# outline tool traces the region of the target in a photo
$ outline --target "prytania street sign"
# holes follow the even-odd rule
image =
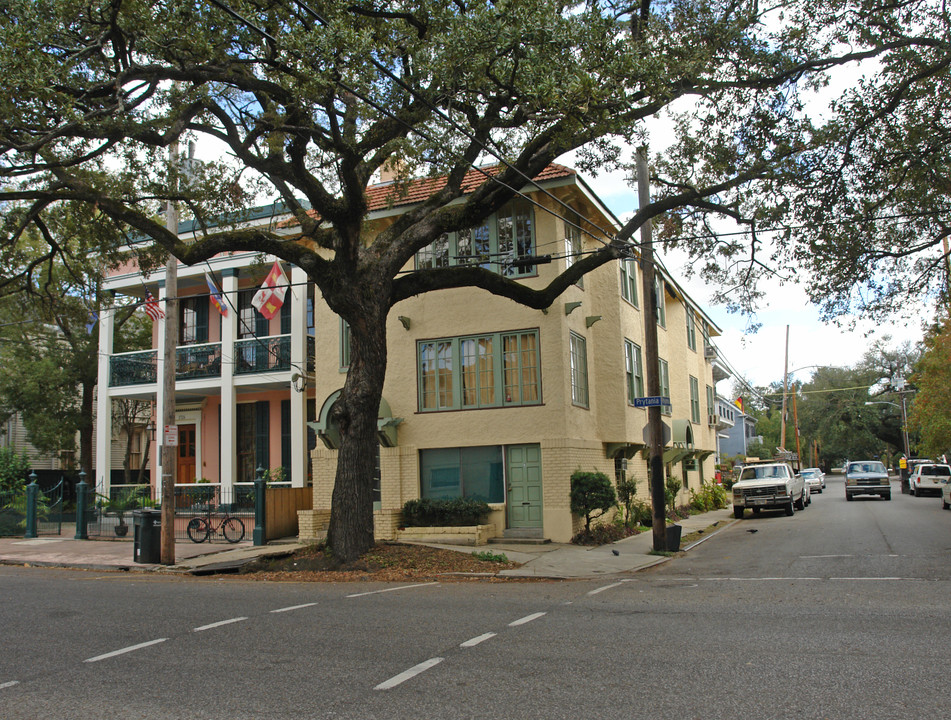
[[[668,396],[647,396],[647,397],[634,398],[634,407],[668,406],[672,404]]]

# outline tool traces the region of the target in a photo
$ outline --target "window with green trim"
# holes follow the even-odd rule
[[[695,423],[700,423],[700,407],[699,384],[698,379],[689,375],[690,402],[691,412],[691,421]]]
[[[708,418],[715,413],[714,403],[715,399],[714,387],[707,385],[706,388],[706,406],[707,414]]]
[[[571,396],[573,404],[587,408],[589,404],[587,367],[586,352],[586,342],[583,337],[572,332],[570,336],[570,362],[571,384]]]
[[[638,308],[639,304],[637,293],[637,276],[638,268],[637,261],[633,259],[622,259],[619,261],[620,269],[621,295],[626,300]]]
[[[663,280],[658,273],[655,277],[654,285],[657,308],[657,323],[662,327],[666,328],[666,294]]]
[[[627,399],[629,404],[633,404],[635,399],[639,397],[644,397],[644,384],[641,348],[629,340],[625,339],[624,344],[627,387]]]
[[[420,497],[432,499],[444,499],[467,498],[492,503],[505,503],[505,493],[503,467],[503,454],[501,446],[444,448],[420,450],[419,455],[420,479]]]
[[[350,346],[351,336],[349,324],[340,317],[339,324],[339,356],[340,370],[345,370],[349,368],[350,362]]]
[[[506,263],[517,258],[535,255],[534,213],[532,204],[526,200],[519,199],[509,203],[478,226],[456,232],[444,234],[430,245],[417,252],[415,260],[416,270],[442,268],[459,265],[477,265],[510,277],[532,275],[536,273],[536,266],[512,267]]]
[[[540,400],[540,371],[537,330],[472,336],[464,336],[424,341],[417,343],[419,404],[421,411],[431,411],[539,404]]]
[[[693,309],[685,305],[686,327],[687,345],[689,349],[696,351],[697,346],[696,341],[696,319]]]
[[[670,397],[669,370],[668,362],[660,358],[658,361],[659,365],[660,395],[666,397]],[[672,407],[669,405],[662,405],[661,407],[662,413],[668,415],[672,414]]]
[[[567,210],[564,222],[565,238],[565,257],[566,269],[570,267],[581,258],[583,245],[582,234],[582,218],[578,212],[571,210]],[[580,287],[583,287],[583,277],[577,280],[575,284]]]

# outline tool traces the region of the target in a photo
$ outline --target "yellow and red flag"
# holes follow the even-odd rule
[[[265,318],[270,319],[278,312],[283,304],[286,291],[289,285],[288,281],[279,262],[275,261],[261,288],[252,298],[252,304]]]

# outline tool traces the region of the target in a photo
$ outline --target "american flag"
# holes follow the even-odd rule
[[[145,291],[145,311],[153,321],[153,322],[165,316],[157,301],[147,288]]]

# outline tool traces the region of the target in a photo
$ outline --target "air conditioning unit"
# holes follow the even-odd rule
[[[709,414],[708,417],[708,423],[710,426],[714,426],[718,424],[718,416],[715,414]]]
[[[717,358],[717,350],[713,345],[709,344],[704,344],[704,355],[705,359],[709,360],[713,360]]]

